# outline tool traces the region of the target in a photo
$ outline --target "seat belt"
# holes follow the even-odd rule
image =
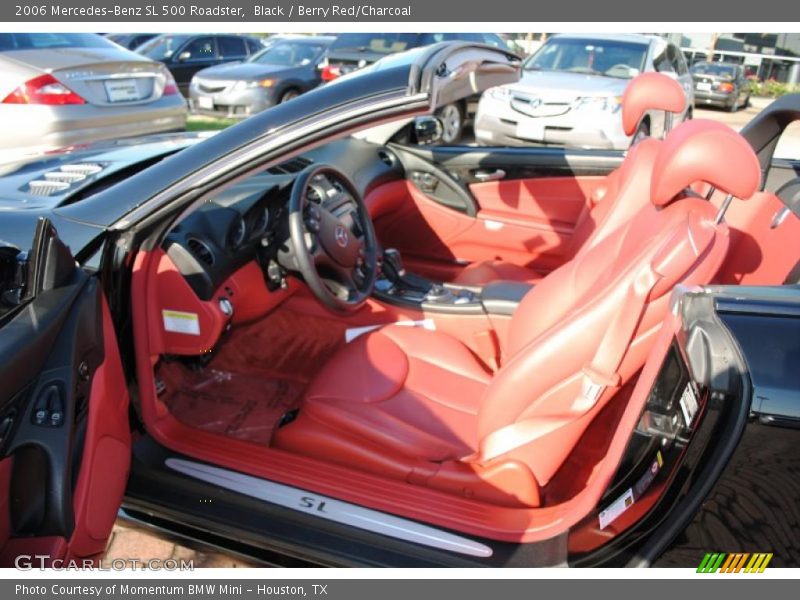
[[[593,407],[605,389],[619,387],[622,381],[618,371],[648,306],[648,301],[657,285],[664,282],[667,270],[677,274],[667,283],[671,288],[688,272],[713,241],[715,234],[711,231],[693,226],[691,213],[687,224],[688,232],[684,230],[677,232],[661,247],[652,260],[635,276],[628,289],[624,299],[606,331],[591,362],[582,369],[584,376],[581,393],[572,406],[573,411],[584,412]],[[699,232],[710,233],[699,240]]]
[[[716,227],[706,228],[701,223],[702,218],[690,212],[686,226],[688,230],[682,229],[670,237],[655,254],[653,259],[634,277],[617,312],[612,318],[591,362],[583,368],[582,392],[571,405],[571,413],[514,422],[487,435],[480,443],[476,456],[479,461],[488,461],[572,423],[580,415],[594,407],[604,390],[621,386],[621,377],[618,372],[655,289],[659,286],[673,287],[685,276],[711,245],[716,235]],[[674,274],[668,277],[664,274],[669,271]]]
[[[582,368],[584,376],[581,394],[572,406],[574,412],[584,412],[592,408],[606,388],[615,388],[620,386],[621,378],[618,371],[639,324],[646,310],[651,292],[663,277],[648,264],[634,279],[628,289],[623,302],[611,321],[601,341],[591,362]]]

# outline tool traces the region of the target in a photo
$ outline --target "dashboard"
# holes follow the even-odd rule
[[[337,141],[253,175],[221,192],[176,225],[166,237],[162,246],[200,300],[210,300],[221,284],[245,264],[257,258],[273,283],[279,285],[284,274],[279,269],[276,259],[279,254],[286,251],[289,238],[288,225],[288,203],[297,174],[313,164],[329,164],[344,173],[363,197],[376,187],[388,182],[404,178],[403,166],[390,150],[359,139],[350,138]],[[312,179],[307,191],[307,201],[322,204],[349,226],[353,234],[359,235],[357,220],[352,217],[355,205],[344,184],[333,177],[322,175]]]

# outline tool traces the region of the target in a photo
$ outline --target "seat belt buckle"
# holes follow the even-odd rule
[[[621,380],[620,376],[616,373],[609,375],[600,372],[589,365],[582,367],[583,378],[581,394],[577,401],[573,404],[573,410],[581,412],[588,410],[594,406],[604,391],[608,388],[619,387]]]

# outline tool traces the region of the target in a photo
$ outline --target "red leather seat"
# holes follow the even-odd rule
[[[565,260],[571,259],[582,250],[592,246],[625,223],[647,202],[647,197],[637,192],[648,185],[660,141],[649,137],[631,148],[620,167],[608,175],[597,196],[588,200],[589,204],[577,222],[564,253]],[[646,112],[650,110],[661,110],[680,114],[685,109],[685,94],[681,86],[675,80],[658,73],[645,73],[633,79],[626,89],[622,102],[622,111],[623,128],[627,135],[633,135]],[[454,279],[455,283],[478,286],[497,280],[509,280],[535,282],[541,279],[541,273],[523,266],[499,260],[491,260],[474,263],[464,268]]]
[[[692,121],[677,127],[660,147],[650,184],[637,191],[650,199],[627,224],[549,275],[525,296],[513,316],[508,348],[496,373],[483,366],[460,341],[442,333],[392,325],[360,337],[337,353],[312,382],[296,419],[278,430],[272,443],[284,449],[492,503],[513,506],[536,506],[542,504],[542,490],[569,455],[593,417],[641,367],[668,308],[669,294],[676,284],[698,285],[708,283],[720,267],[728,247],[728,230],[724,222],[717,223],[715,206],[685,189],[700,180],[739,198],[749,198],[757,188],[761,177],[758,162],[748,143],[729,128],[712,122]]]

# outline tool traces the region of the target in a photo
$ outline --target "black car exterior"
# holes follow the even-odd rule
[[[261,50],[263,46],[260,40],[251,36],[223,34],[162,34],[135,48],[136,52],[165,64],[175,79],[183,96],[189,96],[189,85],[194,74],[203,69],[232,61],[240,61]]]
[[[294,98],[318,86],[322,82],[317,65],[321,56],[334,38],[321,36],[280,40],[242,62],[219,65],[198,72],[192,79],[189,96],[189,106],[192,111],[200,114],[233,118],[244,118],[278,104]]]
[[[797,420],[800,382],[790,369],[775,377],[769,355],[761,356],[761,340],[769,339],[772,355],[791,362],[800,352],[800,289],[793,285],[776,288],[715,288],[682,290],[675,294],[664,351],[655,356],[659,385],[642,413],[679,415],[674,399],[690,383],[703,392],[696,428],[640,431],[630,441],[616,476],[595,510],[571,530],[544,542],[525,544],[480,540],[494,550],[490,558],[470,557],[406,542],[229,491],[176,474],[165,467],[166,460],[182,458],[146,433],[134,415],[132,424],[139,434],[131,445],[130,477],[124,484],[123,512],[130,520],[187,539],[245,554],[265,563],[292,566],[644,566],[681,555],[681,566],[696,566],[708,550],[776,552],[775,564],[799,564],[796,512]],[[181,137],[160,147],[155,142],[138,156],[135,149],[109,173],[130,173],[105,189],[98,180],[94,193],[64,197],[28,206],[20,196],[18,210],[5,210],[0,227],[2,277],[0,323],[0,415],[2,468],[15,498],[34,499],[47,482],[50,495],[11,512],[15,541],[21,545],[28,537],[68,535],[84,524],[72,511],[72,474],[82,470],[87,413],[84,394],[93,372],[118,350],[137,409],[130,320],[131,257],[164,222],[203,196],[222,168],[227,179],[277,164],[286,154],[376,118],[396,118],[433,111],[429,95],[436,96],[436,72],[454,49],[439,47],[417,56],[415,60],[327,86],[257,116],[196,145]],[[663,448],[664,462],[648,512],[621,534],[592,548],[575,546],[573,538],[632,480],[643,476],[656,449]],[[747,506],[749,520],[757,525],[724,531],[711,527],[694,545],[681,536],[693,520],[724,513],[709,503],[728,494],[725,475],[732,475],[743,489],[756,490],[780,480],[771,501]],[[800,97],[787,98],[748,139],[759,148],[763,167],[771,169],[774,143],[789,122],[800,119]],[[753,431],[765,460],[773,460],[767,482],[761,469],[742,469],[736,456]],[[547,164],[576,158],[563,149],[528,149],[526,159]],[[69,383],[44,396],[53,402],[41,406],[28,400],[55,375]],[[111,156],[89,150],[54,159],[66,162],[111,161]],[[358,141],[344,140],[329,152],[349,161],[361,148]],[[54,164],[21,165],[14,173],[31,180],[54,168]],[[102,457],[108,473],[128,472],[120,454],[109,453]],[[55,413],[70,426],[55,430],[36,414],[39,407],[51,421]],[[375,156],[379,177],[398,176],[398,171]],[[785,205],[795,212],[800,204],[791,187]],[[311,120],[327,118],[312,133],[302,130]],[[108,318],[101,318],[98,306],[104,298],[109,304]],[[351,108],[347,114],[326,114],[344,103]],[[115,332],[119,347],[101,343]],[[763,427],[775,427],[776,435],[763,435]],[[126,397],[127,389],[112,388]]]

